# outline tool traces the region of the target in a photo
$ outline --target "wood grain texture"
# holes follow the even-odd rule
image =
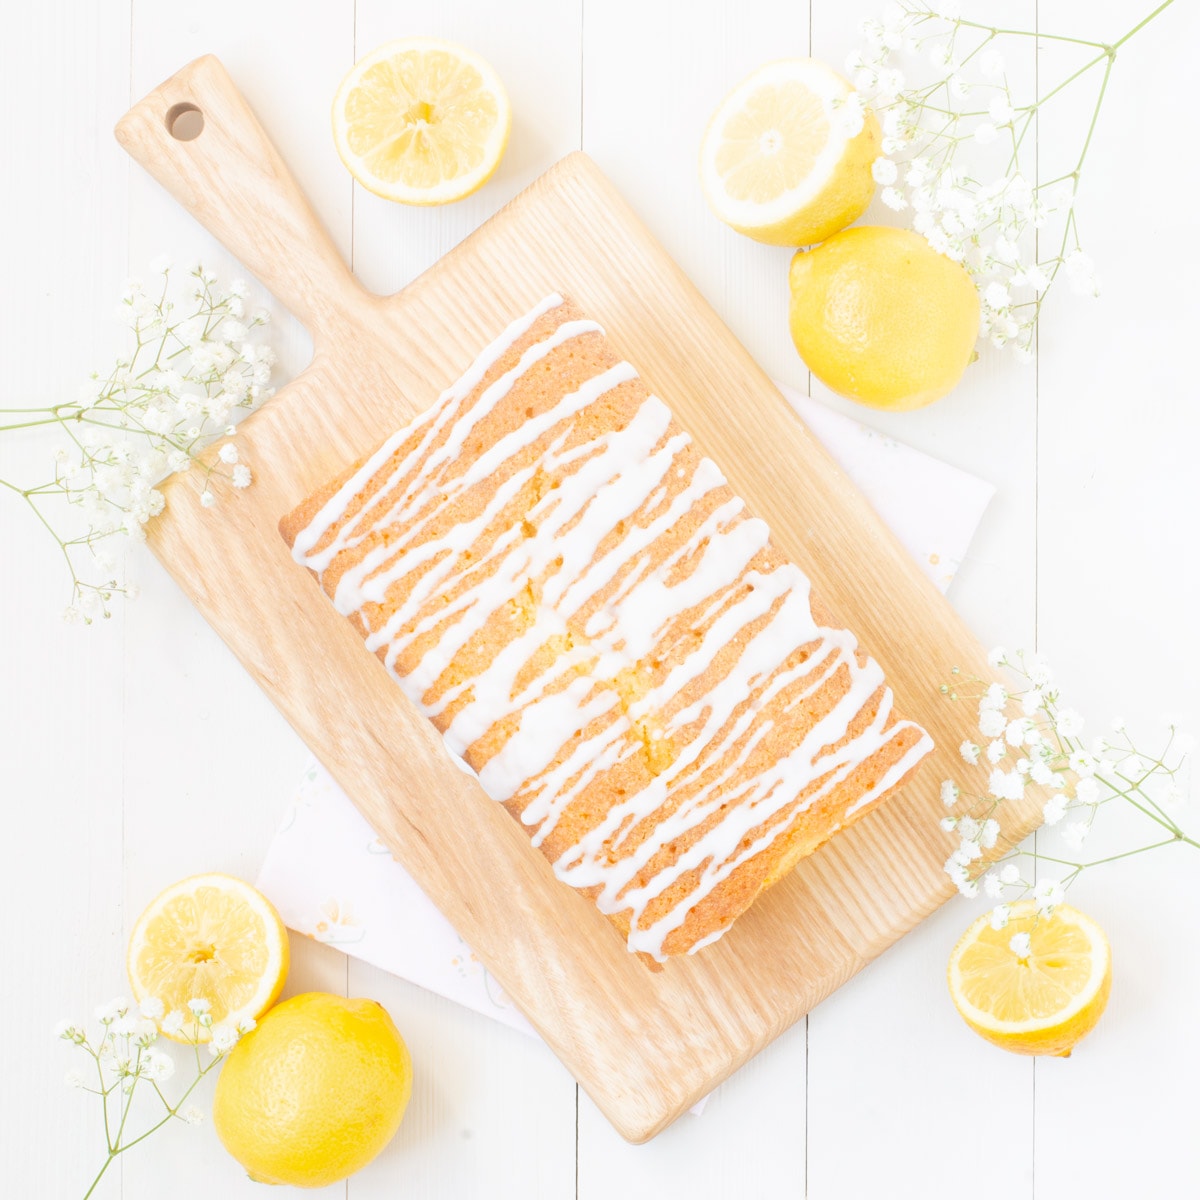
[[[570,155],[399,295],[381,299],[358,290],[219,63],[208,57],[183,70],[130,111],[117,128],[121,143],[312,327],[313,365],[244,425],[241,446],[258,479],[252,490],[223,496],[219,522],[200,507],[196,482],[183,475],[170,484],[168,517],[156,524],[152,549],[533,1023],[624,1137],[640,1141],[654,1134],[945,899],[950,889],[940,869],[950,844],[937,833],[938,782],[953,770],[961,779],[961,718],[936,688],[949,662],[986,676],[985,658],[970,634],[794,415],[767,378],[587,158]],[[289,555],[275,528],[278,516],[429,403],[512,318],[556,287],[576,296],[697,440],[884,669],[902,710],[928,728],[940,747],[906,791],[799,867],[706,952],[652,977],[628,954],[597,910],[561,886],[515,824],[448,760],[438,738]],[[181,101],[195,102],[206,114],[205,132],[194,142],[176,143],[164,129],[165,110]],[[1015,810],[1016,837],[1034,825],[1031,804]]]

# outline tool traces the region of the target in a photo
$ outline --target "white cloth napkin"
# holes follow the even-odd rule
[[[314,760],[307,768],[262,867],[257,883],[291,928],[530,1034],[535,1032],[457,933],[397,862],[323,767]],[[781,391],[931,579],[943,592],[949,586],[994,490],[990,484],[868,428],[781,384]]]

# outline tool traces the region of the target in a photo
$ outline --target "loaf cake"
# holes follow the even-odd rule
[[[619,927],[630,949],[661,961],[715,942],[766,887],[901,785],[933,746],[921,727],[898,716],[881,670],[812,595],[807,577],[772,544],[765,522],[750,515],[719,472],[576,304],[553,294],[508,327],[428,410],[285,517],[279,528],[302,563],[484,788],[524,825],[560,880],[585,893]]]

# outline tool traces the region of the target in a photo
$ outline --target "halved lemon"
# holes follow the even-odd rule
[[[165,1011],[187,1013],[182,1032],[163,1031],[175,1040],[193,1041],[194,1022],[187,1008],[190,1000],[207,1000],[213,1024],[256,1019],[274,1003],[283,988],[290,960],[287,932],[276,910],[262,894],[241,880],[228,875],[213,873],[189,877],[169,887],[153,900],[135,924],[128,949],[127,968],[133,993],[139,1002],[153,996],[162,1001]],[[209,1030],[201,1027],[198,1040],[209,1041]]]
[[[709,205],[720,219],[744,235],[771,244],[801,246],[819,242],[856,220],[866,209],[876,188],[871,168],[880,151],[881,133],[877,119],[868,108],[856,133],[847,119],[853,91],[851,84],[824,64],[812,59],[788,59],[767,64],[742,81],[724,99],[709,123],[701,148],[701,183]]]
[[[988,913],[969,926],[951,955],[947,974],[952,1000],[965,1021],[982,1037],[1009,1051],[1020,1054],[1068,1056],[1077,1042],[1093,1029],[1105,1009],[1111,989],[1111,952],[1101,927],[1077,909],[1060,903],[1051,915],[1038,917],[1032,901],[1014,903],[1009,921],[1003,929],[992,929]],[[1028,934],[1029,952],[1022,955],[1011,944],[1016,934]]]
[[[451,42],[426,38],[412,38],[389,42],[358,61],[340,85],[332,107],[333,132],[338,151],[347,168],[362,185],[382,197],[410,205],[438,205],[461,199],[479,189],[496,170],[507,144],[511,123],[511,105],[498,75],[482,57]]]

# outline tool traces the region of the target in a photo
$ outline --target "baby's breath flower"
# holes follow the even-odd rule
[[[128,1037],[137,1033],[137,1019],[128,1015],[119,1015],[111,1024],[111,1030],[116,1036]]]
[[[1044,916],[1052,914],[1056,906],[1063,901],[1064,893],[1062,886],[1057,880],[1041,880],[1034,886],[1032,895],[1038,914]]]
[[[243,464],[238,464],[233,469],[231,479],[232,484],[235,488],[244,489],[250,485],[252,477],[249,467]]]
[[[991,928],[998,931],[1003,929],[1008,925],[1011,915],[1011,907],[1007,904],[1002,903],[997,905],[991,910],[990,919]]]
[[[1088,840],[1094,820],[1107,802],[1124,798],[1170,836],[1135,846],[1134,853],[1177,842],[1200,848],[1200,840],[1187,836],[1167,810],[1183,798],[1177,780],[1192,745],[1176,732],[1176,721],[1167,721],[1167,746],[1157,754],[1145,754],[1134,745],[1121,720],[1114,721],[1112,735],[1094,739],[1087,749],[1079,744],[1085,720],[1078,710],[1062,704],[1049,667],[1041,655],[994,653],[993,661],[1007,666],[1023,683],[1011,691],[997,681],[957,679],[955,699],[975,686],[981,726],[990,740],[983,755],[974,741],[963,741],[959,755],[972,767],[983,757],[992,765],[984,794],[959,788],[953,779],[944,782],[941,794],[952,797],[956,815],[940,819],[941,830],[958,833],[959,844],[943,868],[961,894],[972,897],[982,890],[994,901],[1031,897],[1040,916],[1049,916],[1064,899],[1066,889],[1084,869],[1128,856],[1129,852],[1089,862],[1073,862],[1022,847],[1010,848],[994,867],[988,864],[1004,830],[1004,804],[1022,799],[1031,785],[1045,790],[1040,799],[1045,826],[1060,826],[1063,843],[1078,855]],[[1048,861],[1069,871],[1057,880],[1035,872],[1027,879],[1015,861],[1026,856],[1038,864]],[[1012,749],[1019,751],[1010,771],[998,765]],[[1009,716],[1010,703],[1019,700],[1022,716]]]
[[[1005,772],[997,768],[990,773],[988,785],[988,792],[992,797],[1002,800],[1015,800],[1020,799],[1024,792],[1024,781],[1016,771]]]
[[[1054,777],[1054,773],[1051,767],[1043,760],[1039,759],[1031,764],[1030,771],[1030,777],[1033,782],[1039,785],[1044,786],[1050,785]]]
[[[94,1014],[96,1021],[106,1026],[111,1025],[128,1011],[129,1001],[123,997],[117,997],[105,1004],[97,1007]]]
[[[172,1010],[162,1019],[160,1027],[163,1034],[172,1037],[178,1037],[182,1032],[186,1018],[184,1013],[179,1010]]]
[[[1096,774],[1097,758],[1086,750],[1072,750],[1067,758],[1067,765],[1077,775],[1083,776],[1090,780],[1092,775]]]
[[[994,124],[999,127],[1003,127],[1012,123],[1016,114],[1007,92],[993,98],[988,105],[988,114]]]
[[[1044,659],[1039,655],[1034,655],[1029,657],[1026,668],[1029,679],[1037,688],[1044,689],[1050,687],[1053,682],[1053,672]]]
[[[1028,718],[1016,718],[1009,722],[1005,730],[1005,740],[1010,747],[1019,748],[1025,744],[1027,734],[1031,727]]]
[[[983,146],[989,145],[997,140],[999,133],[994,124],[989,121],[985,121],[977,124],[973,131],[973,136],[976,142]]]
[[[952,780],[945,780],[941,786],[941,799],[943,804],[948,808],[952,808],[957,802],[960,792],[958,787]]]
[[[981,733],[988,738],[996,738],[1002,736],[1007,726],[1003,713],[994,709],[985,709],[980,714],[978,726]]]
[[[1023,960],[1029,957],[1031,953],[1031,940],[1029,932],[1020,932],[1013,935],[1010,940],[1009,946],[1013,954]]]
[[[1098,291],[1094,266],[1080,247],[1074,206],[1081,173],[1106,89],[1100,86],[1091,120],[1080,121],[1079,156],[1062,164],[1061,176],[1040,187],[1032,186],[1022,169],[1033,160],[1035,139],[1026,137],[1044,101],[1091,71],[1112,70],[1112,56],[1099,52],[1079,70],[1019,94],[1007,74],[1003,48],[1037,38],[1038,30],[1000,29],[962,19],[950,0],[905,0],[887,21],[870,20],[861,25],[865,45],[846,57],[846,69],[855,81],[855,95],[873,104],[881,124],[884,159],[873,168],[884,205],[896,212],[909,212],[911,227],[927,239],[933,249],[964,265],[984,297],[993,284],[1007,288],[1013,297],[1002,304],[985,300],[979,336],[997,346],[1008,346],[1020,362],[1032,360],[1035,328],[1043,299],[1061,272],[1076,292],[1095,295]],[[1144,20],[1115,43],[1122,45],[1143,26]],[[1104,52],[1109,47],[1082,39],[1080,43]]]
[[[175,1101],[169,1097],[167,1086],[176,1074],[176,1059],[154,1044],[158,1037],[157,1018],[162,1017],[163,1003],[150,997],[135,1006],[122,997],[94,1009],[101,1035],[91,1042],[81,1022],[63,1021],[55,1029],[55,1035],[75,1045],[89,1057],[88,1074],[75,1069],[65,1073],[66,1085],[85,1090],[98,1098],[103,1110],[106,1156],[86,1193],[90,1196],[115,1159],[175,1118],[196,1125],[204,1118],[194,1103],[183,1107],[196,1088],[239,1037],[239,1030],[225,1023],[213,1029],[212,1049],[213,1061],[206,1064],[193,1052],[185,1057],[191,1080],[185,1080]],[[212,1020],[206,1001],[198,1000],[189,1015],[193,1023]],[[143,1103],[156,1107],[144,1129],[136,1129]],[[183,1024],[184,1014],[176,1010],[163,1019],[163,1029]]]
[[[140,1013],[143,1017],[152,1021],[156,1021],[162,1018],[165,1010],[163,1002],[157,997],[149,996],[140,1001],[139,1006]]]
[[[1146,764],[1135,754],[1129,754],[1120,764],[1120,771],[1128,778],[1134,779],[1142,775],[1146,769]]]
[[[872,175],[876,182],[882,185],[889,185],[895,183],[898,175],[898,169],[896,163],[889,158],[880,156],[875,159],[872,166]]]
[[[210,1040],[208,1044],[210,1053],[214,1058],[219,1057],[232,1049],[239,1039],[239,1033],[236,1027],[225,1023],[213,1025]]]
[[[1090,827],[1085,821],[1074,821],[1066,824],[1063,828],[1061,836],[1068,846],[1076,850],[1081,849],[1090,831]]]
[[[1060,736],[1068,738],[1076,738],[1080,736],[1084,727],[1084,720],[1081,714],[1073,709],[1063,709],[1058,715],[1055,724],[1055,730]]]
[[[93,372],[74,401],[25,411],[10,426],[0,422],[0,433],[29,425],[29,413],[45,414],[32,424],[59,424],[70,440],[52,451],[48,481],[31,487],[4,480],[58,542],[71,575],[72,593],[63,619],[87,624],[110,615],[114,596],[132,597],[137,591],[124,581],[106,540],[121,535],[144,541],[146,524],[164,510],[164,494],[156,486],[165,475],[192,470],[211,441],[235,434],[234,415],[246,412],[267,397],[275,354],[256,339],[266,313],[244,318],[246,285],[239,282],[222,291],[213,273],[200,266],[190,274],[192,301],[184,312],[169,295],[172,266],[164,257],[150,265],[155,277],[149,291],[139,279],[130,280],[119,307],[120,319],[132,329],[136,345],[109,372]],[[234,487],[249,486],[250,472],[238,470],[237,450],[231,445],[200,467],[206,488],[210,474],[231,466]]]
[[[147,1076],[157,1082],[164,1082],[173,1077],[175,1070],[175,1064],[173,1059],[167,1054],[157,1051],[150,1051],[144,1060]]]
[[[980,845],[986,850],[992,849],[996,845],[1000,832],[1000,823],[994,818],[989,817],[981,823],[978,834]]]
[[[1068,801],[1064,795],[1060,793],[1047,800],[1043,808],[1043,819],[1046,825],[1054,826],[1064,818],[1068,805]]]

